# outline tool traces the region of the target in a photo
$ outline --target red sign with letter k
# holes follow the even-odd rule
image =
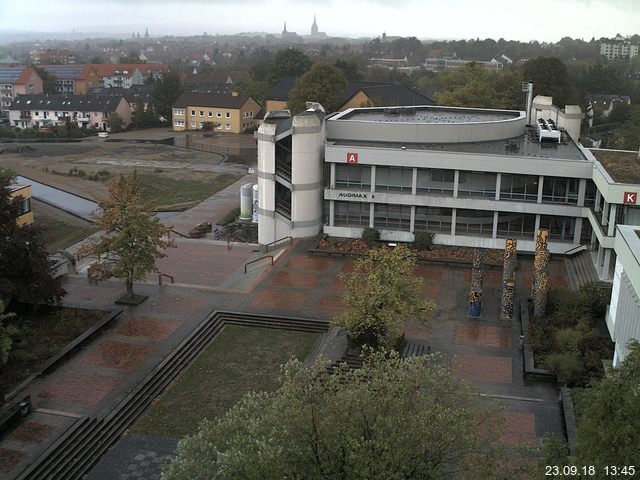
[[[637,197],[638,193],[636,192],[625,192],[624,195],[624,199],[623,203],[625,204],[629,204],[634,205],[637,203]]]

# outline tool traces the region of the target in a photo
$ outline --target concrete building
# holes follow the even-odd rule
[[[445,70],[456,69],[462,68],[469,64],[473,63],[482,67],[485,69],[494,71],[501,70],[504,65],[502,62],[496,61],[485,61],[467,60],[455,58],[439,58],[429,57],[425,59],[424,67],[427,71],[438,72]]]
[[[24,67],[0,67],[0,113],[7,110],[17,95],[28,94],[41,94],[43,91],[43,81],[36,71],[32,68]]]
[[[639,46],[636,44],[632,44],[629,38],[625,38],[618,34],[614,39],[602,39],[600,45],[600,54],[606,56],[610,62],[616,58],[632,58],[639,54]]]
[[[255,117],[261,109],[260,105],[251,96],[234,94],[230,95],[207,93],[184,92],[173,105],[173,131],[196,130],[206,128],[208,124],[216,131],[231,133],[241,133],[252,130],[255,125]]]
[[[590,151],[577,143],[581,113],[576,105],[560,110],[538,97],[533,102],[530,125],[525,112],[429,106],[372,108],[353,108],[324,118],[324,129],[314,122],[322,117],[317,111],[305,112],[292,118],[285,112],[268,115],[258,131],[258,174],[260,185],[260,244],[286,236],[303,237],[320,230],[332,236],[359,238],[365,226],[379,229],[382,241],[411,242],[416,231],[434,232],[437,244],[503,249],[505,238],[517,238],[520,251],[534,252],[536,230],[549,229],[549,250],[558,255],[580,246],[589,251],[599,279],[612,280],[616,258],[614,247],[616,224],[640,224],[640,170],[636,152]],[[321,152],[311,154],[301,148],[324,141]],[[322,208],[308,196],[322,195]]]
[[[632,339],[640,341],[640,228],[635,226],[619,225],[615,240],[615,252],[617,257],[613,282],[611,301],[607,311],[606,320],[611,338],[615,345],[615,351],[613,361],[613,366],[618,366],[624,359],[628,353],[628,342]]]
[[[65,124],[67,119],[81,128],[94,128],[105,131],[109,131],[108,120],[112,114],[117,113],[123,120],[125,128],[131,123],[131,106],[123,96],[118,97],[107,95],[89,95],[85,96],[71,95],[20,95],[13,102],[9,108],[9,119],[11,126],[23,129],[36,127],[36,128],[56,126]]]

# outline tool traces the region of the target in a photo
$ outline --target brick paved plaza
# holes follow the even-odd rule
[[[212,311],[223,310],[313,318],[330,319],[345,311],[341,298],[345,284],[338,276],[353,270],[353,260],[348,258],[310,256],[307,251],[315,241],[298,241],[278,257],[274,266],[264,265],[244,274],[244,264],[263,255],[257,247],[248,245],[228,246],[217,242],[181,239],[159,264],[161,270],[174,276],[177,285],[158,285],[157,275],[150,275],[147,283],[136,285],[136,291],[150,297],[139,306],[126,306],[114,324],[49,375],[34,381],[24,393],[31,393],[36,413],[0,442],[0,472],[11,478],[58,437],[78,415],[105,416]],[[501,269],[487,269],[484,279],[483,310],[481,319],[467,319],[466,304],[471,267],[423,264],[416,267],[416,274],[424,279],[423,295],[436,303],[429,328],[414,322],[407,323],[404,334],[409,341],[427,345],[451,359],[453,373],[478,385],[488,401],[499,402],[505,408],[505,424],[499,438],[506,444],[537,445],[546,431],[563,435],[556,389],[548,385],[524,386],[521,352],[517,351],[519,322],[503,322],[498,317]],[[90,286],[85,277],[80,275],[67,278],[64,285],[68,292],[64,305],[109,310],[117,308],[113,301],[123,292],[123,286],[113,281]],[[529,290],[532,258],[521,256],[517,290],[525,296]],[[551,263],[552,285],[567,285],[563,263],[556,261]],[[147,444],[139,458],[150,456],[154,450]],[[135,455],[136,451],[122,452],[117,455]],[[100,475],[91,479],[108,478]]]

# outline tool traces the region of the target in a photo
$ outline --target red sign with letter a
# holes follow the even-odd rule
[[[357,164],[358,162],[358,153],[347,153],[347,163],[350,164]]]
[[[626,204],[634,205],[637,203],[637,199],[638,193],[636,192],[625,192],[624,195],[624,199],[623,203]]]

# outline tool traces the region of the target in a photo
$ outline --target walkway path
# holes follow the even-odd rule
[[[275,265],[244,275],[244,263],[263,254],[251,246],[230,246],[210,241],[180,240],[160,266],[170,271],[180,285],[158,286],[151,276],[148,283],[136,285],[136,290],[150,297],[137,307],[127,307],[114,325],[49,375],[31,384],[25,392],[31,393],[37,411],[0,442],[0,474],[12,478],[66,430],[77,415],[105,416],[183,339],[215,309],[314,318],[330,319],[344,311],[340,299],[345,287],[337,275],[352,270],[353,261],[345,258],[308,256],[307,249],[313,245],[312,240],[300,241],[279,257]],[[548,385],[524,386],[521,355],[517,348],[518,323],[498,320],[500,271],[488,270],[485,276],[483,319],[477,320],[466,319],[466,304],[470,267],[422,265],[415,272],[424,278],[424,294],[438,303],[430,329],[409,324],[404,331],[409,340],[427,345],[451,358],[454,374],[478,384],[490,401],[498,401],[505,405],[506,423],[501,436],[503,443],[537,445],[548,430],[563,435],[556,388]],[[108,465],[126,463],[144,478],[154,478],[159,467],[151,470],[149,457],[166,459],[166,447],[176,440],[159,439],[157,452],[153,450],[153,439],[140,443],[139,449],[125,436],[99,469],[101,479]],[[116,281],[91,286],[83,275],[66,278],[64,286],[68,293],[63,302],[68,306],[110,310],[124,288]],[[518,273],[518,289],[524,294],[530,289],[531,259],[523,258]],[[552,263],[555,284],[566,284],[562,263]],[[212,204],[213,212],[209,218],[215,219],[225,209]],[[195,223],[196,217],[187,217],[181,225]]]

